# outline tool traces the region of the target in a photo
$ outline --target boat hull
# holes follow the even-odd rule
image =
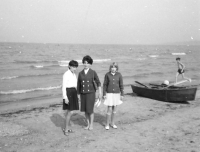
[[[180,102],[196,100],[195,99],[197,88],[195,87],[190,87],[170,89],[171,88],[162,89],[164,88],[160,89],[151,88],[136,86],[138,85],[131,85],[132,89],[133,92],[140,96],[141,96],[157,100],[170,102]]]

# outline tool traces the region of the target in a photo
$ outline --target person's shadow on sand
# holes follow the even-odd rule
[[[53,123],[54,123],[56,127],[60,127],[62,129],[64,128],[65,120],[64,114],[62,117],[60,114],[56,113],[54,113],[50,118]],[[73,115],[72,113],[71,120],[70,120],[73,124],[77,124],[83,126],[85,123],[83,119],[85,118],[81,115],[76,113],[74,113]]]
[[[50,118],[52,122],[53,122],[55,126],[60,128],[63,129],[64,127],[65,120],[64,115],[62,117],[60,114],[56,113],[54,113]],[[77,113],[74,113],[71,117],[71,121],[74,125],[75,124],[82,126],[86,126],[86,120],[84,116]],[[106,120],[105,116],[103,116],[97,113],[94,113],[94,122],[97,122],[103,126],[106,125],[102,122],[105,122],[105,118]]]
[[[106,117],[98,113],[94,113],[94,122],[96,122],[103,126],[105,126],[106,121],[105,123],[106,120]]]
[[[59,114],[55,113],[51,115],[53,116],[50,117],[51,121],[55,124],[56,127],[60,127],[62,129],[64,126],[65,121],[64,117],[63,117]]]

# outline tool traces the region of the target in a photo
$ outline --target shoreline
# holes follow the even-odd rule
[[[72,124],[71,128],[76,131],[68,136],[64,136],[62,130],[64,123],[64,118],[62,109],[62,105],[59,98],[34,102],[28,106],[26,104],[20,105],[17,108],[14,106],[6,111],[0,113],[0,150],[7,152],[8,151],[25,152],[29,151],[36,152],[44,152],[48,151],[52,152],[57,151],[63,152],[64,151],[68,152],[72,151],[79,152],[87,152],[90,148],[95,152],[122,151],[132,152],[133,151],[166,152],[171,151],[175,152],[180,151],[184,152],[189,151],[198,152],[200,145],[200,132],[199,128],[200,124],[200,116],[199,112],[200,102],[200,93],[198,89],[195,101],[191,101],[187,103],[176,103],[164,102],[141,97],[134,95],[131,90],[126,90],[125,99],[122,105],[119,106],[116,115],[116,124],[119,128],[117,129],[110,128],[107,132],[104,127],[106,120],[106,106],[102,104],[94,109],[94,129],[90,131],[83,129],[86,126],[84,113],[79,111],[75,111],[71,120]]]
[[[23,109],[27,109],[33,107],[33,108],[42,106],[47,107],[48,105],[55,104],[62,104],[63,100],[62,99],[62,95],[58,96],[60,97],[56,96],[52,98],[53,97],[46,97],[38,99],[37,98],[32,100],[29,100],[31,99],[21,101],[9,102],[0,103],[0,114],[3,113],[11,111],[19,110]],[[132,93],[132,90],[130,86],[126,86],[125,88],[124,86],[124,90],[126,93],[124,94],[128,94]]]
[[[36,99],[32,101],[33,100],[25,101],[21,101],[9,103],[2,104],[0,107],[0,115],[6,113],[12,113],[20,111],[24,111],[28,110],[33,109],[47,108],[52,106],[61,105],[62,107],[62,97],[56,97],[52,98],[48,98]],[[125,94],[124,94],[125,96],[135,94],[132,91],[131,87],[126,87],[124,90]],[[200,91],[198,87],[196,94],[196,96],[195,100],[198,100],[196,99],[200,98]],[[157,101],[160,102],[165,102],[163,101]],[[194,102],[192,101],[187,101],[190,102]],[[152,100],[154,99],[150,99],[148,100]],[[140,96],[135,96],[138,97]],[[141,98],[143,98],[142,96]]]

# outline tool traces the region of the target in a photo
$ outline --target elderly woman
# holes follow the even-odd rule
[[[98,93],[100,99],[101,95],[101,84],[99,80],[98,76],[96,72],[90,68],[93,62],[93,60],[90,56],[86,55],[88,56],[83,57],[82,62],[84,66],[84,69],[80,72],[78,76],[77,89],[78,96],[81,102],[81,111],[84,112],[85,112],[85,116],[87,121],[87,125],[85,129],[90,130],[94,129],[93,128],[94,112],[93,113],[95,101],[95,94],[96,90],[95,89],[94,82],[96,83],[98,88],[99,94]]]

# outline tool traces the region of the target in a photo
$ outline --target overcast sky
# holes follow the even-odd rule
[[[28,42],[51,43],[68,43],[101,44],[156,44],[169,42],[190,41],[200,41],[200,0],[0,0],[0,42]]]

